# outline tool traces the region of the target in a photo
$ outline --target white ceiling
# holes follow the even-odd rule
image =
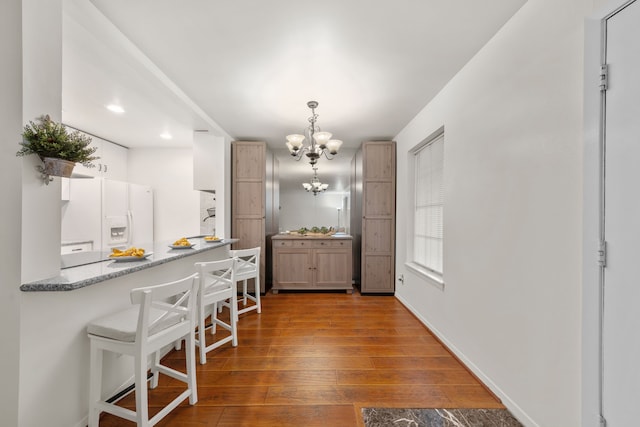
[[[203,129],[238,140],[264,140],[275,149],[282,150],[286,134],[302,132],[310,115],[306,101],[318,100],[318,124],[354,150],[363,140],[391,139],[408,123],[527,0],[325,0],[312,2],[307,0],[188,0],[65,0],[63,59],[63,119],[66,123],[130,147],[191,146],[193,129]],[[106,110],[105,104],[119,102],[127,112],[118,116]],[[158,137],[165,130],[174,136],[169,142]]]

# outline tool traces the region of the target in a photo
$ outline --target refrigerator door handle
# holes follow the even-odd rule
[[[128,232],[127,239],[127,246],[129,246],[132,244],[133,232],[133,215],[131,210],[127,210],[127,220],[128,224],[127,228]]]

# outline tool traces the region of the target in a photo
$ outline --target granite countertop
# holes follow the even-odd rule
[[[147,253],[152,252],[152,254],[140,260],[128,261],[115,261],[111,259],[106,259],[77,266],[61,269],[60,275],[50,278],[22,284],[20,290],[25,292],[52,291],[68,291],[73,290],[149,268],[234,243],[239,239],[224,239],[213,242],[206,241],[201,237],[190,237],[189,241],[195,245],[191,248],[185,249],[173,249],[168,246],[173,242],[158,242],[153,244],[153,249],[149,250],[145,247]]]

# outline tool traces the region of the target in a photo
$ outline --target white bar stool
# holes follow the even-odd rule
[[[217,261],[205,262],[194,264],[198,270],[199,295],[198,300],[198,337],[194,342],[199,348],[200,364],[206,364],[206,353],[230,341],[235,348],[238,344],[236,323],[237,315],[237,292],[236,288],[235,259],[225,259]],[[216,326],[220,326],[229,331],[230,335],[206,345],[206,330],[205,319],[210,312],[212,321],[211,330],[213,336],[216,332]],[[230,308],[230,320],[228,324],[218,318],[218,303],[225,306]]]
[[[198,291],[197,274],[182,279],[164,284],[134,289],[130,292],[133,307],[95,320],[88,325],[87,330],[90,341],[90,358],[89,427],[97,427],[99,423],[99,415],[103,411],[134,422],[140,427],[153,426],[188,397],[191,405],[197,402],[194,337],[196,305],[196,298]],[[103,350],[134,356],[134,367],[136,412],[105,401],[101,398]],[[151,365],[152,378],[150,388],[157,388],[159,372],[186,383],[188,388],[168,404],[150,420],[148,414],[147,373],[148,355],[154,355]],[[186,374],[180,372],[160,364],[160,349],[185,337],[186,363]]]
[[[254,310],[261,314],[260,285],[260,261],[261,247],[254,247],[256,248],[232,250],[229,251],[230,256],[236,259],[235,278],[236,282],[243,281],[243,288],[242,297],[243,307],[237,311],[237,315]],[[254,284],[254,296],[248,292],[248,286],[247,281],[250,279],[255,279]],[[255,303],[247,306],[247,300],[253,301]]]

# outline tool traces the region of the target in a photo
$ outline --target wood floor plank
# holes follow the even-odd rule
[[[239,347],[246,346],[254,346],[277,345],[312,345],[316,343],[314,337],[310,336],[301,336],[295,337],[291,336],[287,337],[279,336],[270,336],[272,337],[258,336],[246,337],[240,334],[238,338],[238,343]]]
[[[398,329],[396,328],[381,328],[376,325],[375,327],[365,328],[336,328],[319,328],[310,330],[306,329],[285,328],[281,331],[282,337],[296,337],[300,336],[311,337],[385,337],[394,336]],[[417,328],[413,328],[414,333],[410,334],[406,333],[405,336],[409,335],[413,336],[420,335]],[[421,335],[425,335],[425,331],[423,328]]]
[[[357,425],[356,416],[353,405],[330,405],[296,406],[280,405],[276,406],[250,407],[226,407],[216,427],[234,427],[241,426],[264,427],[295,426],[316,427],[336,426],[347,427]]]
[[[417,334],[410,337],[404,336],[396,336],[387,334],[379,336],[372,335],[364,336],[353,335],[353,336],[342,335],[338,336],[318,336],[306,338],[306,342],[300,342],[300,345],[340,346],[347,345],[359,346],[370,345],[386,345],[390,346],[399,345],[405,345],[409,341],[415,344],[440,344],[433,336],[425,336],[423,331],[422,335]],[[293,341],[294,337],[280,337],[280,340],[272,342],[273,345],[287,345],[286,341],[290,339]]]
[[[375,368],[380,369],[407,369],[411,370],[418,369],[458,369],[463,368],[463,365],[451,356],[432,356],[428,357],[370,357],[371,361]]]
[[[446,394],[438,386],[430,385],[383,385],[378,384],[374,385],[323,386],[270,387],[265,403],[270,404],[290,404],[311,405],[338,404],[346,402],[368,402],[382,407],[386,403],[401,403],[406,404],[410,407],[446,407],[452,403]]]
[[[427,385],[431,384],[448,385],[478,385],[477,379],[464,369],[438,370],[440,369],[428,370],[385,370],[378,369],[374,370],[341,370],[337,371],[337,384],[344,385],[366,384],[370,385],[379,384],[392,384],[396,385],[409,384],[418,384]]]
[[[451,402],[451,408],[504,408],[504,406],[490,393],[481,385],[476,384],[471,385],[443,385],[439,386]]]
[[[157,424],[158,427],[218,427],[220,419],[224,411],[224,407],[212,407],[193,405],[195,406],[181,406],[175,409]],[[100,421],[100,427],[135,427],[136,423],[132,422],[107,414],[102,414]],[[152,416],[156,414],[160,408],[151,408],[150,413]]]
[[[247,384],[264,386],[269,385],[334,385],[338,383],[336,370],[261,370],[227,371],[201,370],[198,374],[199,387],[232,386],[246,386]],[[163,375],[160,379],[160,386],[180,386],[180,381]]]
[[[228,359],[223,369],[232,370],[251,370],[257,368],[261,370],[292,370],[309,369],[313,370],[322,369],[359,369],[374,368],[369,358],[349,357],[267,357],[258,359],[244,358]]]
[[[268,356],[273,357],[280,357],[284,356],[293,357],[350,357],[387,356],[402,356],[406,354],[401,346],[376,345],[364,346],[329,346],[314,345],[310,346],[273,346],[270,350]]]

